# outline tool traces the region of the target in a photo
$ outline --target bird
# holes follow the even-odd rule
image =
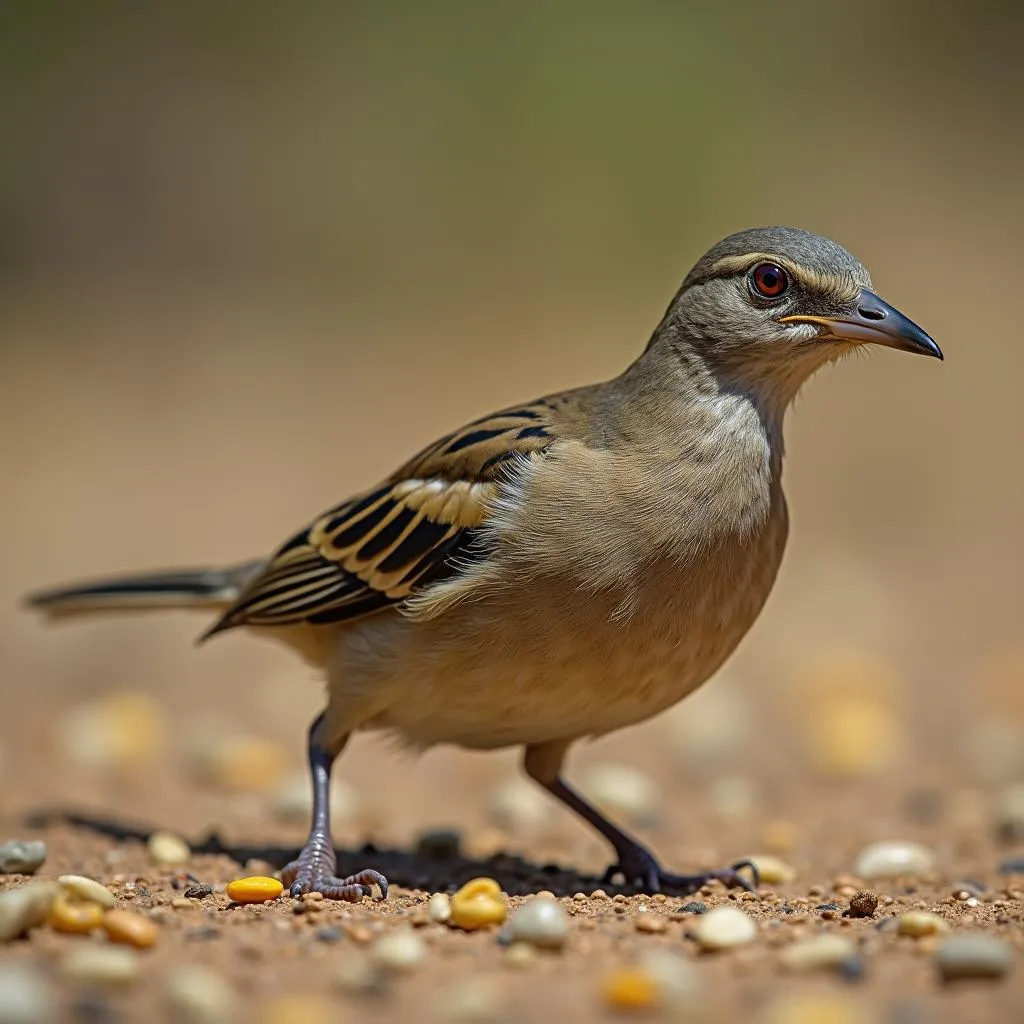
[[[758,885],[757,868],[747,860],[705,873],[676,874],[663,867],[653,852],[587,801],[563,776],[572,744],[642,722],[676,704],[715,674],[755,623],[774,584],[789,532],[783,483],[783,420],[804,382],[820,368],[870,344],[943,359],[940,348],[924,330],[876,294],[866,267],[839,244],[799,228],[766,227],[736,232],[719,241],[691,268],[637,359],[612,380],[547,395],[479,418],[431,443],[380,483],[341,502],[307,523],[269,556],[224,567],[137,573],[30,594],[26,603],[53,618],[96,611],[195,607],[215,616],[200,640],[237,628],[280,640],[325,674],[326,703],[309,728],[306,745],[314,804],[308,840],[280,877],[293,896],[309,892],[352,903],[388,890],[388,880],[372,867],[338,878],[329,817],[331,772],[350,735],[360,730],[383,731],[414,752],[445,744],[476,751],[520,746],[524,772],[607,839],[615,858],[604,877],[649,891],[689,895],[713,880],[748,889]]]

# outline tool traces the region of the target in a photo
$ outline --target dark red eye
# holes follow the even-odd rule
[[[789,280],[785,271],[778,265],[771,263],[761,263],[756,266],[751,273],[751,279],[754,288],[759,295],[766,298],[776,298],[782,295],[787,289],[789,285]]]

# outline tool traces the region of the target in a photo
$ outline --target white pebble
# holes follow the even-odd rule
[[[563,947],[569,935],[571,922],[568,914],[557,900],[549,897],[538,896],[530,899],[513,913],[505,927],[504,934],[512,942],[520,941],[529,943],[538,948],[557,950]]]
[[[44,862],[47,855],[46,844],[40,840],[30,840],[26,841],[12,840],[0,844],[0,874],[19,874],[32,875]]]
[[[593,766],[584,778],[584,791],[604,811],[633,825],[649,825],[658,821],[660,805],[660,790],[654,780],[640,770],[624,765],[606,763]]]
[[[61,875],[58,880],[59,884],[68,892],[80,900],[97,904],[108,909],[113,908],[116,902],[112,893],[99,882],[87,877],[78,875]]]
[[[826,969],[834,969],[855,955],[856,949],[851,941],[837,934],[825,933],[796,943],[783,951],[781,958],[782,965],[791,971],[804,972]]]
[[[165,995],[168,1006],[174,1019],[182,1024],[226,1024],[235,1017],[238,999],[235,991],[221,975],[209,968],[201,966],[186,966],[177,968],[170,973],[166,982]]]
[[[53,1002],[52,985],[48,979],[33,966],[13,964],[0,964],[0,1024],[44,1024],[57,1019]]]
[[[82,983],[115,986],[129,985],[137,979],[140,973],[140,957],[134,948],[122,945],[83,945],[72,950],[62,961],[61,970],[66,977]]]
[[[450,897],[445,893],[438,892],[432,895],[428,901],[427,906],[427,913],[430,920],[436,923],[447,923],[451,917],[451,904]]]
[[[411,970],[422,962],[425,956],[424,944],[411,928],[402,926],[381,937],[374,945],[371,952],[374,961],[379,967],[395,972],[403,972]]]
[[[760,882],[764,885],[772,885],[785,884],[793,881],[797,874],[795,869],[790,865],[776,856],[768,854],[755,854],[742,859],[752,860],[758,871]]]
[[[949,933],[951,929],[949,923],[937,915],[921,910],[912,910],[900,915],[897,921],[897,934],[915,937],[919,937]]]
[[[498,786],[492,794],[488,807],[489,816],[494,825],[516,836],[538,833],[550,820],[552,815],[552,802],[534,782],[517,776],[510,778]]]
[[[735,907],[726,905],[714,908],[699,918],[695,929],[697,941],[703,949],[710,951],[722,950],[746,944],[754,940],[758,931],[754,920],[744,912]]]
[[[934,955],[935,962],[943,980],[950,981],[965,978],[997,978],[1006,974],[1012,965],[1013,955],[1011,947],[1005,942],[992,936],[976,934],[951,937],[940,944]]]
[[[856,876],[866,879],[886,878],[904,876],[918,876],[929,873],[934,867],[935,863],[934,853],[918,843],[899,841],[882,841],[870,845],[862,850],[856,860],[853,871]]]
[[[0,942],[10,941],[19,937],[29,930],[43,923],[47,918],[54,901],[61,888],[58,884],[50,882],[39,882],[26,885],[0,893]]]
[[[191,851],[187,843],[175,834],[169,832],[157,831],[150,836],[147,844],[150,856],[154,863],[161,866],[174,866],[186,864],[191,857]]]

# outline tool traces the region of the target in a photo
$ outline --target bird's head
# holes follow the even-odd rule
[[[819,367],[862,345],[873,344],[943,358],[939,347],[921,328],[873,292],[867,269],[845,249],[830,240],[799,229],[772,227],[752,229],[728,236],[706,253],[688,274],[654,337],[682,344],[712,367],[719,367],[738,385],[775,391],[786,404],[807,378]]]

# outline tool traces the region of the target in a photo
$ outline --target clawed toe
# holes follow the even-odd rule
[[[316,892],[328,899],[357,903],[367,896],[372,896],[372,887],[376,886],[380,891],[380,899],[387,899],[389,887],[386,877],[374,870],[368,869],[342,879],[322,870],[316,863],[304,862],[301,857],[291,862],[281,871],[281,879],[292,897],[296,898],[306,893]]]
[[[609,883],[617,876],[622,876],[628,884],[632,884],[649,893],[666,893],[684,896],[691,895],[712,881],[719,881],[728,888],[740,888],[752,892],[759,888],[760,878],[756,865],[751,860],[741,860],[724,869],[690,875],[678,875],[665,871],[648,851],[640,848],[609,868],[603,880]],[[740,872],[745,868],[751,875],[750,881]]]

